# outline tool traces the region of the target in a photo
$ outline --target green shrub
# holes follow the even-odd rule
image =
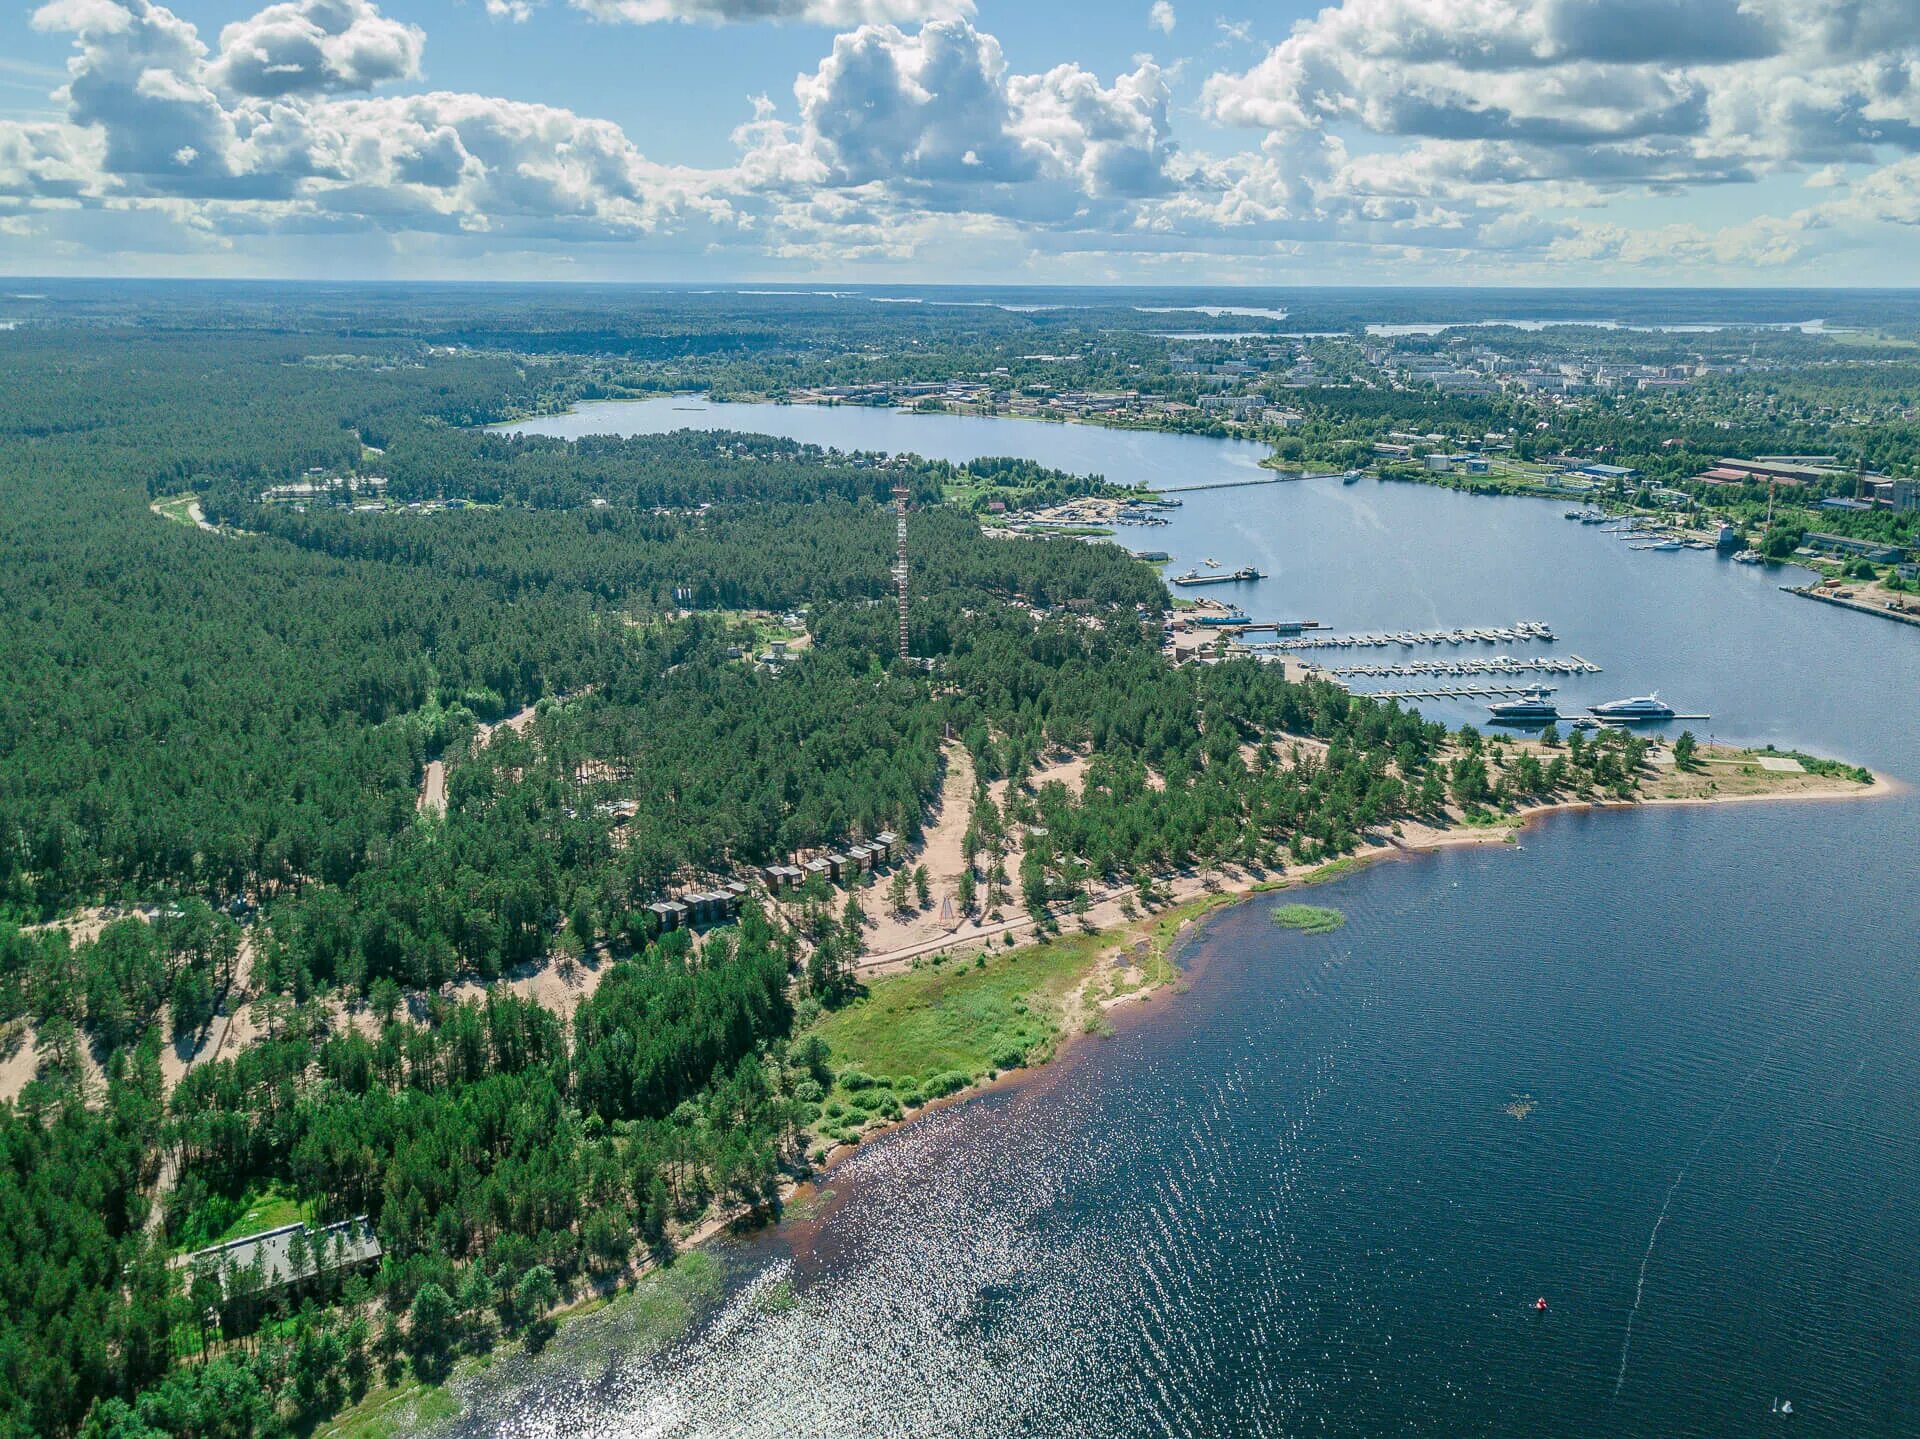
[[[923,1082],[922,1088],[927,1098],[932,1099],[946,1096],[968,1087],[973,1081],[973,1077],[965,1071],[945,1071],[932,1077]]]
[[[850,1093],[857,1092],[872,1087],[876,1082],[873,1077],[858,1069],[851,1068],[841,1073],[838,1081],[841,1088]]]
[[[1024,1046],[1009,1046],[996,1051],[990,1061],[993,1068],[997,1070],[1010,1070],[1022,1067],[1026,1061],[1026,1050]]]

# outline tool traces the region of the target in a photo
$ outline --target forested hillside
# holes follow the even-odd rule
[[[1158,577],[1111,545],[985,538],[972,515],[937,502],[953,470],[726,434],[583,443],[510,440],[464,427],[568,392],[570,365],[330,333],[312,316],[279,334],[113,329],[0,333],[0,546],[0,1033],[33,1076],[0,1111],[0,1435],[192,1436],[296,1433],[386,1376],[439,1374],[457,1350],[538,1325],[565,1289],[667,1245],[711,1205],[769,1206],[833,1075],[829,1055],[793,1040],[796,1011],[843,999],[860,926],[818,890],[782,907],[754,901],[702,941],[657,933],[646,906],[665,895],[882,828],[916,839],[954,737],[981,778],[1024,779],[1050,750],[1094,755],[1083,796],[1052,786],[1017,802],[1051,837],[1027,848],[1019,883],[1035,912],[1174,866],[1341,854],[1371,825],[1486,789],[1485,767],[1443,772],[1437,726],[1246,661],[1175,670],[1160,657]],[[235,1231],[250,1210],[322,1223],[368,1215],[386,1253],[374,1274],[316,1278],[303,1306],[256,1286],[212,1292],[166,1260]],[[912,665],[895,657],[890,490],[902,479],[914,495]],[[554,962],[593,964],[596,984],[568,1018],[492,981]],[[804,612],[804,643],[783,663],[759,663],[755,612]],[[245,988],[247,1024],[217,1056],[205,1036]],[[124,916],[76,935],[44,923],[108,902]],[[448,764],[444,811],[421,798],[428,761]],[[266,492],[319,476],[312,502],[261,503]],[[991,462],[1022,486],[1086,484]],[[389,481],[384,505],[354,508],[371,477]],[[1594,757],[1579,784],[1617,783]],[[547,700],[519,727],[491,723]]]

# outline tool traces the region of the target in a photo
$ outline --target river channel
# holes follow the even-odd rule
[[[1557,815],[1515,845],[1446,852],[1366,869],[1315,894],[1348,914],[1344,929],[1312,937],[1278,928],[1260,899],[1221,912],[1184,946],[1190,981],[1026,1082],[928,1117],[872,1144],[833,1173],[824,1213],[723,1250],[729,1298],[662,1356],[533,1365],[471,1394],[463,1435],[1382,1435],[1908,1436],[1920,1427],[1920,913],[1920,804],[1904,791],[1890,798]],[[1640,553],[1561,516],[1566,505],[1337,478],[1187,493],[1167,526],[1119,532],[1120,543],[1268,574],[1226,595],[1258,619],[1315,618],[1334,631],[1549,623],[1555,644],[1478,645],[1475,654],[1579,653],[1603,673],[1560,679],[1562,709],[1657,689],[1720,740],[1771,741],[1920,778],[1920,631],[1783,594],[1789,575],[1697,553]],[[552,435],[720,427],[954,459],[1001,453],[1158,486],[1261,477],[1257,446],[1042,423],[678,400],[598,406],[520,427]],[[1429,709],[1451,723],[1485,718],[1472,701]],[[1351,664],[1439,652],[1363,650]]]

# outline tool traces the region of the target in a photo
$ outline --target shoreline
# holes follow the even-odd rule
[[[1176,897],[1158,911],[1090,932],[1106,948],[1151,940],[1152,929],[1187,908],[1163,940],[1162,953],[1170,960],[1212,914],[1260,896],[1331,883],[1386,861],[1407,861],[1448,849],[1510,843],[1536,823],[1565,813],[1630,811],[1643,808],[1704,807],[1736,803],[1883,800],[1912,792],[1910,784],[1876,772],[1866,784],[1845,777],[1808,775],[1818,785],[1774,793],[1716,794],[1557,801],[1524,807],[1483,825],[1459,823],[1424,830],[1414,841],[1393,837],[1319,864],[1271,871],[1256,879],[1242,871],[1236,883],[1223,869],[1221,886]],[[862,1132],[858,1142],[834,1144],[793,1192],[814,1186],[861,1149],[928,1114],[991,1091],[1020,1087],[1100,1031],[1062,1023],[1049,1053],[1034,1063],[1007,1070],[911,1109]],[[861,973],[883,981],[910,971],[915,961],[974,944],[988,944],[1006,934],[1035,927],[1028,917],[987,927],[900,955],[887,955],[858,966]],[[1094,1004],[1099,1014],[1138,1009],[1162,989],[1178,984],[1187,971],[1177,967],[1172,976]],[[1071,1004],[1059,1016],[1063,1021],[1074,1016]]]
[[[746,1238],[818,1224],[830,1217],[844,1196],[828,1183],[847,1162],[876,1142],[943,1110],[995,1093],[1009,1093],[1056,1079],[1070,1067],[1059,1062],[1084,1052],[1086,1041],[1112,1035],[1111,1014],[1127,1025],[1151,1022],[1151,1001],[1165,989],[1181,993],[1192,968],[1172,962],[1216,913],[1260,897],[1341,880],[1386,861],[1407,861],[1453,848],[1515,843],[1517,836],[1539,821],[1561,814],[1736,803],[1885,799],[1912,792],[1909,783],[1875,772],[1869,782],[1802,773],[1813,785],[1779,792],[1558,801],[1522,807],[1479,825],[1456,821],[1444,827],[1417,826],[1414,838],[1394,835],[1328,861],[1262,873],[1219,871],[1217,888],[1187,876],[1188,890],[1153,912],[1097,928],[1085,937],[1098,941],[1098,954],[1144,943],[1169,964],[1168,974],[1102,1000],[1086,993],[1100,969],[1094,959],[1057,1014],[1058,1030],[1035,1062],[1000,1070],[862,1130],[856,1142],[834,1144],[804,1172],[782,1181],[774,1214],[758,1223],[745,1223],[754,1212],[742,1207],[704,1217],[676,1240],[667,1260],[650,1257],[592,1282],[571,1302],[551,1311],[549,1319],[560,1326],[586,1320],[670,1272],[680,1260],[730,1235]],[[1035,923],[1029,916],[939,942],[935,949],[878,958],[860,971],[882,982],[907,974],[917,960],[962,947],[987,944]],[[320,1431],[331,1439],[352,1439],[364,1425],[395,1417],[394,1409],[440,1394],[459,1403],[449,1384],[406,1386],[401,1392],[386,1392],[368,1412],[339,1414]],[[486,1368],[505,1346],[497,1343],[476,1359]],[[1014,957],[1029,946],[1020,945],[999,957]],[[688,1330],[704,1316],[689,1313]]]
[[[1846,778],[1808,775],[1818,786],[1770,792],[1560,800],[1522,807],[1479,825],[1456,821],[1444,826],[1422,826],[1417,840],[1390,839],[1363,846],[1350,854],[1314,865],[1283,867],[1236,885],[1227,876],[1248,873],[1223,869],[1215,872],[1226,882],[1211,890],[1192,876],[1157,876],[1155,881],[1173,884],[1178,892],[1160,912],[1134,921],[1100,925],[1095,933],[1117,943],[1131,930],[1205,895],[1241,898],[1302,883],[1321,883],[1309,877],[1332,866],[1360,867],[1385,858],[1431,852],[1455,846],[1504,843],[1538,819],[1561,813],[1683,806],[1710,806],[1737,803],[1885,799],[1912,792],[1908,783],[1877,773],[1865,784]],[[863,956],[853,967],[860,976],[882,978],[908,970],[914,962],[973,945],[991,945],[1006,935],[1035,930],[1038,922],[1025,914],[979,926],[875,956]],[[1094,905],[1098,910],[1133,892],[1125,886],[1106,892]]]
[[[1114,423],[1095,416],[1006,413],[985,413],[974,410],[921,410],[899,405],[862,405],[815,399],[776,398],[768,396],[720,400],[712,399],[708,390],[686,390],[634,396],[607,396],[571,402],[566,408],[482,423],[477,429],[491,431],[580,414],[583,406],[650,403],[679,398],[700,398],[707,407],[760,405],[827,410],[842,409],[935,418],[1032,421],[1049,424],[1078,425],[1119,432],[1164,434],[1206,440],[1247,443],[1267,449],[1272,459],[1273,442],[1245,434],[1215,434],[1148,423]],[[1261,468],[1272,468],[1262,459]],[[1311,478],[1302,475],[1281,478]]]

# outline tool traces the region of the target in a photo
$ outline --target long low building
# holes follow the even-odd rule
[[[1805,547],[1816,552],[1857,557],[1879,563],[1891,563],[1901,559],[1904,552],[1900,547],[1882,542],[1822,532],[1808,532],[1805,537]]]
[[[219,1281],[224,1299],[241,1292],[266,1296],[326,1273],[378,1265],[384,1252],[366,1214],[317,1228],[297,1222],[202,1249],[177,1262],[198,1276],[207,1275]]]

